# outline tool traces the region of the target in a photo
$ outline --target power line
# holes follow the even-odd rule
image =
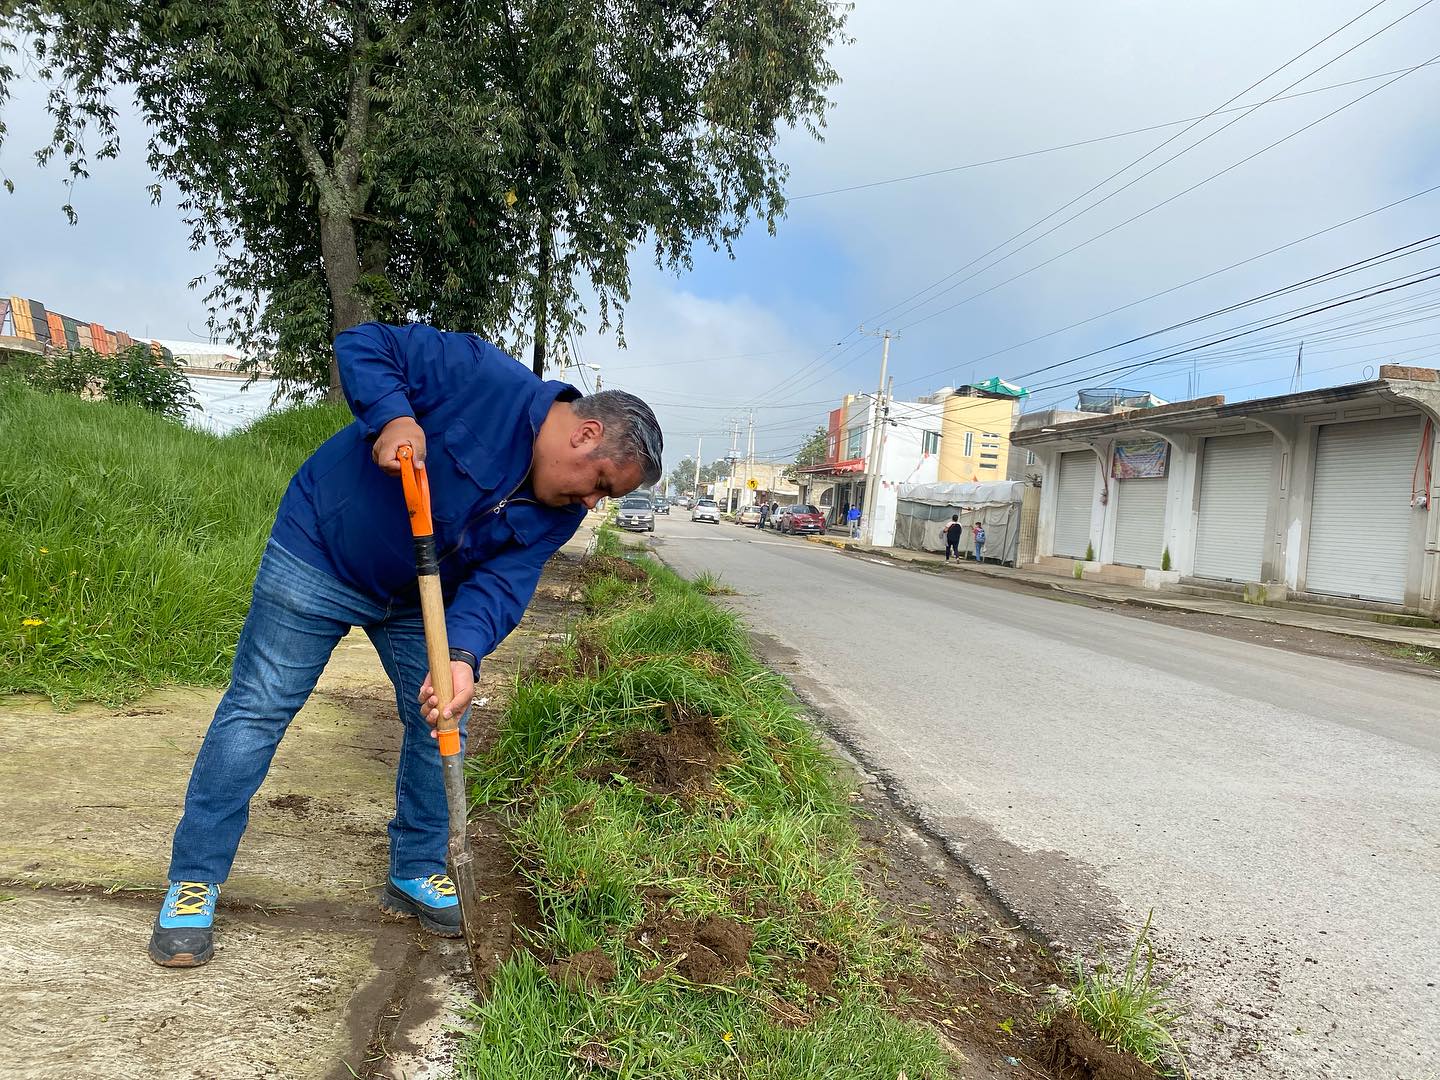
[[[880,318],[949,280],[1034,229],[1136,166],[1215,115],[1219,110],[1231,105],[1287,67],[1333,38],[1387,1],[1377,0],[1372,5],[1312,45],[1229,98],[1178,132],[1169,137],[1049,213],[954,271],[904,298],[872,318]]]
[[[1050,264],[1101,239],[1208,184],[1305,132],[1388,87],[1424,65],[1417,65],[1328,113],[1153,205],[1025,270],[961,300],[926,314],[903,326],[912,327],[953,310]],[[1077,218],[1087,211],[1081,211],[1031,240],[925,301],[929,303],[937,297],[996,265]],[[1440,61],[1439,53],[1430,62]],[[1100,205],[1101,200],[1087,209]],[[1116,194],[1130,184],[1110,194]],[[1434,0],[1425,0],[1426,5]],[[1135,180],[1142,179],[1148,172]]]
[[[1381,79],[1409,69],[1393,69],[1387,71],[1294,93],[1273,96],[1255,105],[1238,105],[1217,109],[1203,116],[1185,118],[1159,123],[1029,151],[1015,153],[967,163],[819,191],[786,196],[789,203],[887,186],[1055,153],[1182,125],[1228,113],[1246,110],[1282,101],[1294,100],[1319,93]],[[1428,66],[1438,61],[1431,60],[1420,66]]]

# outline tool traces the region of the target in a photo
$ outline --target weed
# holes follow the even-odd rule
[[[1163,549],[1161,564],[1161,570],[1167,572],[1171,570],[1172,566],[1172,557],[1168,545]]]
[[[736,591],[724,583],[720,576],[707,571],[692,579],[693,586],[705,596],[734,595]]]
[[[1148,915],[1122,971],[1116,973],[1102,963],[1090,969],[1077,959],[1075,966],[1075,980],[1065,1007],[1072,1011],[1103,1041],[1120,1050],[1129,1052],[1149,1066],[1164,1071],[1167,1062],[1173,1059],[1186,1074],[1182,1049],[1173,1031],[1180,1015],[1168,1002],[1163,989],[1154,979],[1155,956],[1149,938],[1154,912]]]
[[[1095,550],[1094,550],[1093,542],[1087,544],[1085,559],[1087,563],[1095,561]]]

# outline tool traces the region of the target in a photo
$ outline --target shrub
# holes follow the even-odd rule
[[[101,397],[119,404],[133,405],[172,419],[181,419],[196,404],[189,381],[172,358],[156,358],[148,345],[135,344],[113,355],[102,355],[90,349],[51,353],[18,366],[21,376],[35,389],[45,392]]]

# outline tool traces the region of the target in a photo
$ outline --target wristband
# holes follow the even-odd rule
[[[478,673],[479,659],[472,653],[463,649],[452,647],[449,650],[449,656],[452,661],[465,663],[471,668],[473,677],[478,678]]]

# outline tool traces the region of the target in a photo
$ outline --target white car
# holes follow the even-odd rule
[[[696,502],[691,512],[691,522],[706,521],[718,524],[720,520],[720,512],[717,504],[713,499],[703,498]]]

